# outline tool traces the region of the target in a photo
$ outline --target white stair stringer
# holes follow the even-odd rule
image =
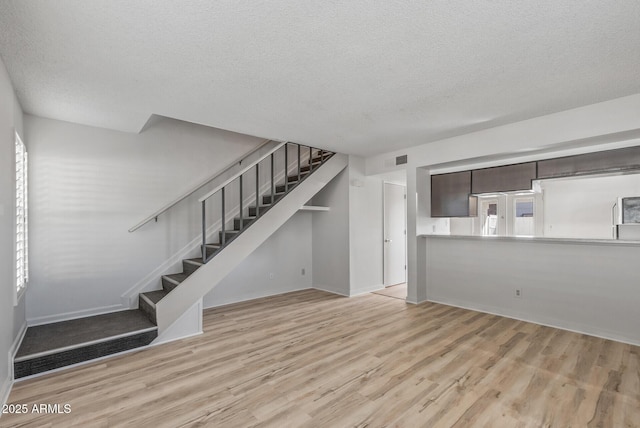
[[[259,218],[206,264],[197,270],[181,283],[179,288],[168,294],[156,304],[156,311],[157,323],[160,335],[165,331],[186,311],[208,293],[224,278],[274,233],[308,201],[348,165],[348,156],[340,154],[334,154],[330,159],[316,169],[298,185]]]

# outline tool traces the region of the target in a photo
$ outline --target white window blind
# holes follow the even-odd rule
[[[16,132],[15,137],[16,169],[16,296],[19,296],[26,286],[28,282],[28,184],[28,156],[25,145]]]

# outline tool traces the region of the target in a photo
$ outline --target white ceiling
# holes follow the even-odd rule
[[[158,0],[0,0],[0,52],[25,112],[41,116],[126,131],[139,131],[152,113],[263,137],[285,139],[353,154],[371,155],[640,92],[640,0],[486,0],[358,1],[312,0],[198,1]]]

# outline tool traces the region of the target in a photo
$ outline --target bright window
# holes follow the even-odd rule
[[[16,272],[16,302],[28,284],[28,180],[28,156],[26,147],[16,132],[15,137],[16,169]]]

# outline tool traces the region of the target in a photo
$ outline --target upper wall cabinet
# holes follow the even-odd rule
[[[473,170],[472,173],[472,182],[471,193],[475,194],[497,192],[503,192],[525,190],[530,190],[532,186],[532,180],[536,180],[536,162],[525,163]]]
[[[640,146],[625,148],[578,155],[545,160],[538,161],[538,178],[542,179],[585,174],[617,171],[640,168]]]
[[[471,171],[463,171],[454,173],[434,175],[431,176],[431,217],[467,217],[477,215],[477,198],[470,196],[471,190]]]

